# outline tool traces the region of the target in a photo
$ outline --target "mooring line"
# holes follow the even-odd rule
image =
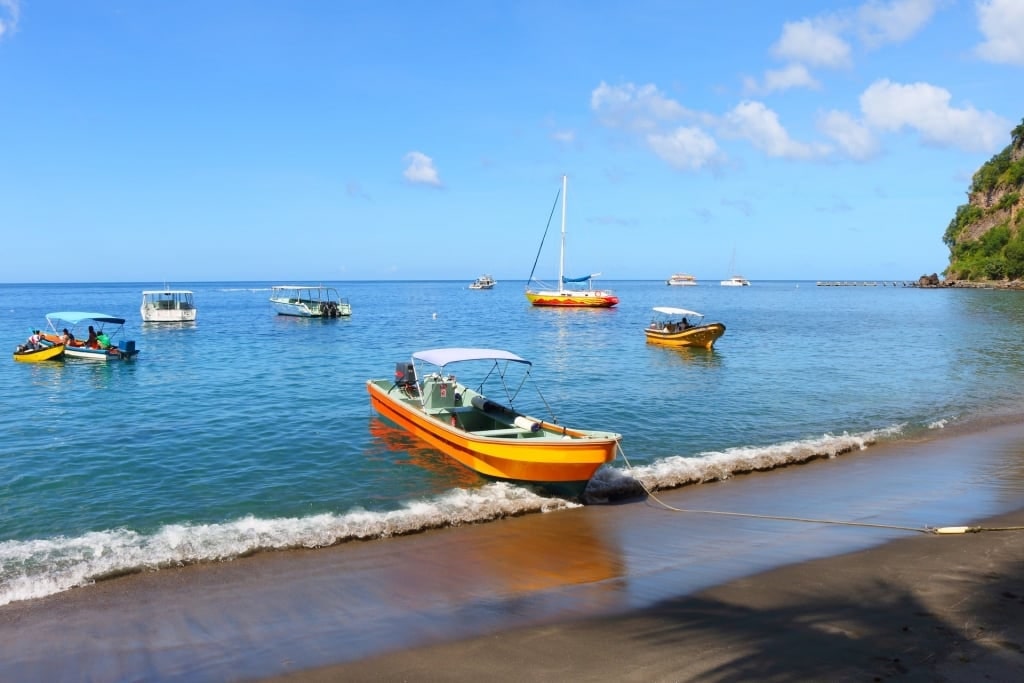
[[[1024,526],[991,527],[971,526],[930,527],[913,527],[889,524],[811,518],[711,510],[678,508],[663,501],[634,474],[633,478],[651,499],[667,510],[675,512],[761,519],[835,525],[890,529],[937,535],[952,535],[990,531],[1017,531],[1024,530]],[[617,448],[632,475],[634,470],[619,442]]]

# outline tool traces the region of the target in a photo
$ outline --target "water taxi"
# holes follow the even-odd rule
[[[340,296],[336,288],[319,285],[315,286],[303,285],[279,285],[272,287],[270,301],[274,310],[280,315],[313,318],[334,318],[350,316],[352,311],[350,303],[347,299]]]
[[[50,313],[46,316],[49,328],[46,339],[55,343],[63,340],[63,328],[67,328],[73,337],[64,344],[64,355],[69,358],[75,358],[103,362],[134,359],[139,353],[134,340],[125,340],[123,328],[126,321],[122,318],[94,312],[67,311]]]
[[[491,289],[495,286],[496,282],[490,275],[482,275],[469,285],[469,289],[476,290],[480,290]]]
[[[675,273],[666,280],[666,284],[670,286],[695,286],[698,284],[695,276],[684,273]]]
[[[143,322],[196,322],[197,312],[193,298],[193,292],[189,290],[165,290],[146,290],[142,292],[142,302],[140,308],[140,312]]]
[[[411,362],[398,362],[393,378],[367,380],[367,387],[373,408],[383,416],[471,470],[492,479],[535,485],[541,489],[562,495],[579,496],[599,467],[614,460],[621,435],[613,432],[571,428],[558,424],[555,418],[541,419],[520,412],[513,405],[523,387],[530,386],[530,362],[509,351],[479,348],[440,348],[413,353]],[[473,388],[446,371],[453,365],[475,362],[479,384]],[[492,389],[503,388],[502,403],[484,396],[485,384]],[[541,396],[538,405],[547,403]]]
[[[715,343],[726,331],[724,324],[717,322],[703,324],[704,315],[691,310],[672,307],[656,307],[652,309],[656,315],[648,327],[644,329],[647,342],[664,346],[683,347],[701,347],[711,350]]]

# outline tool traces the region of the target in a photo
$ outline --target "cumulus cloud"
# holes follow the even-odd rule
[[[404,159],[408,164],[403,174],[407,181],[414,184],[425,184],[440,187],[442,184],[432,158],[418,151],[413,151],[406,154]]]
[[[866,123],[879,130],[896,131],[906,128],[916,130],[925,142],[944,147],[954,147],[969,151],[988,151],[1004,144],[1011,122],[991,112],[980,111],[972,107],[955,108],[950,105],[951,94],[945,89],[925,83],[901,84],[882,79],[869,86],[860,96],[860,104]]]
[[[938,0],[894,0],[888,3],[871,0],[856,10],[856,29],[864,43],[872,48],[887,43],[903,42],[915,34],[931,19],[937,8]]]
[[[792,63],[780,69],[766,71],[763,83],[759,83],[753,78],[744,78],[744,91],[748,94],[768,94],[800,87],[816,89],[820,87],[820,83],[814,78],[803,64]]]
[[[772,55],[780,59],[815,66],[835,68],[849,66],[851,62],[851,49],[848,43],[839,36],[841,26],[833,22],[820,19],[804,19],[796,22],[788,22],[784,24],[781,37],[771,48]]]
[[[721,155],[717,144],[712,137],[697,127],[681,127],[667,134],[650,133],[646,137],[647,145],[655,154],[674,167],[681,170],[699,170],[720,160]]]
[[[818,128],[824,135],[833,140],[840,149],[849,157],[858,160],[864,160],[872,157],[878,152],[878,141],[871,129],[862,122],[857,120],[848,113],[834,110],[825,113],[818,119]]]
[[[1024,65],[1024,3],[1019,0],[985,0],[977,4],[979,29],[986,39],[976,48],[976,53],[983,59],[998,63]]]
[[[795,159],[811,159],[823,156],[829,151],[826,147],[810,145],[793,140],[779,121],[777,114],[759,101],[743,101],[724,116],[724,122],[728,134],[748,140],[755,147],[770,156]]]
[[[2,39],[7,35],[14,32],[17,27],[20,14],[20,5],[18,0],[0,0],[0,39]]]
[[[657,129],[659,125],[669,121],[676,121],[688,115],[689,111],[677,102],[667,97],[653,84],[639,85],[628,83],[612,87],[603,81],[591,92],[591,107],[602,124],[609,127],[640,131],[648,131]]]

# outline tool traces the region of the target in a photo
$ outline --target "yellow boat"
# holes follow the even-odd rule
[[[59,343],[54,344],[44,339],[42,345],[38,348],[34,349],[23,347],[19,347],[13,354],[14,360],[20,362],[39,362],[49,360],[55,360],[61,358],[64,352],[64,345]]]
[[[658,314],[644,331],[647,342],[671,347],[702,347],[711,350],[715,343],[725,332],[726,328],[721,322],[703,323],[703,314],[691,310],[671,307],[656,307],[652,309]]]
[[[612,432],[570,428],[551,420],[538,419],[517,411],[511,405],[530,378],[531,363],[509,351],[475,348],[443,348],[413,353],[412,362],[397,363],[394,378],[367,380],[367,387],[372,405],[380,414],[466,467],[488,478],[535,485],[553,493],[578,496],[600,466],[614,460],[621,435]],[[454,375],[445,373],[449,365],[480,360],[487,369],[476,390],[457,381]],[[504,387],[508,405],[489,400],[482,392],[485,383]],[[433,371],[421,374],[417,363],[432,366]]]

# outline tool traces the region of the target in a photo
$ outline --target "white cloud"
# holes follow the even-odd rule
[[[803,64],[792,63],[780,69],[766,71],[763,84],[759,84],[754,78],[744,78],[744,89],[747,94],[768,94],[800,87],[816,89],[820,87],[820,83],[812,76]]]
[[[564,131],[556,131],[551,134],[552,139],[563,144],[572,144],[575,140],[575,132],[571,130],[566,130]]]
[[[703,131],[695,127],[682,127],[666,134],[651,133],[646,136],[646,141],[649,147],[655,154],[674,167],[681,170],[699,170],[707,166],[713,165],[722,157],[714,139]]]
[[[405,155],[404,159],[408,164],[402,175],[410,182],[416,184],[425,184],[439,187],[442,185],[437,170],[434,165],[432,158],[418,151],[412,151]]]
[[[20,5],[19,0],[0,0],[0,40],[6,35],[13,32],[17,27],[20,14]]]
[[[977,54],[988,61],[1019,65],[1024,65],[1024,3],[1019,0],[988,0],[979,2],[976,5],[980,30],[986,40],[976,47]]]
[[[664,122],[678,120],[688,115],[689,111],[677,102],[667,97],[652,84],[638,86],[632,83],[615,86],[610,86],[603,81],[591,93],[591,107],[602,124],[609,127],[640,131],[657,129],[658,125]]]
[[[784,24],[781,37],[771,48],[772,54],[780,59],[822,67],[844,67],[849,65],[851,49],[848,43],[839,36],[840,25],[821,19],[804,19],[797,22],[788,22]]]
[[[878,152],[878,141],[869,127],[848,113],[832,110],[821,116],[818,122],[818,128],[825,135],[830,138],[850,157],[857,160],[864,160],[870,158]]]
[[[893,0],[887,3],[871,0],[858,8],[856,13],[857,23],[857,30],[865,44],[874,47],[884,44],[905,41],[916,33],[931,19],[937,8],[938,0]]]
[[[866,123],[880,130],[897,131],[905,127],[918,131],[925,142],[945,147],[955,147],[970,151],[988,151],[1005,144],[1011,125],[1009,121],[991,112],[979,111],[972,107],[956,108],[950,106],[951,94],[945,89],[925,83],[900,84],[884,79],[871,84],[861,95],[860,104]]]
[[[724,120],[729,134],[749,141],[758,149],[770,156],[797,159],[811,159],[823,156],[830,150],[821,146],[813,146],[793,140],[779,121],[776,113],[758,101],[743,101],[724,116]]]

